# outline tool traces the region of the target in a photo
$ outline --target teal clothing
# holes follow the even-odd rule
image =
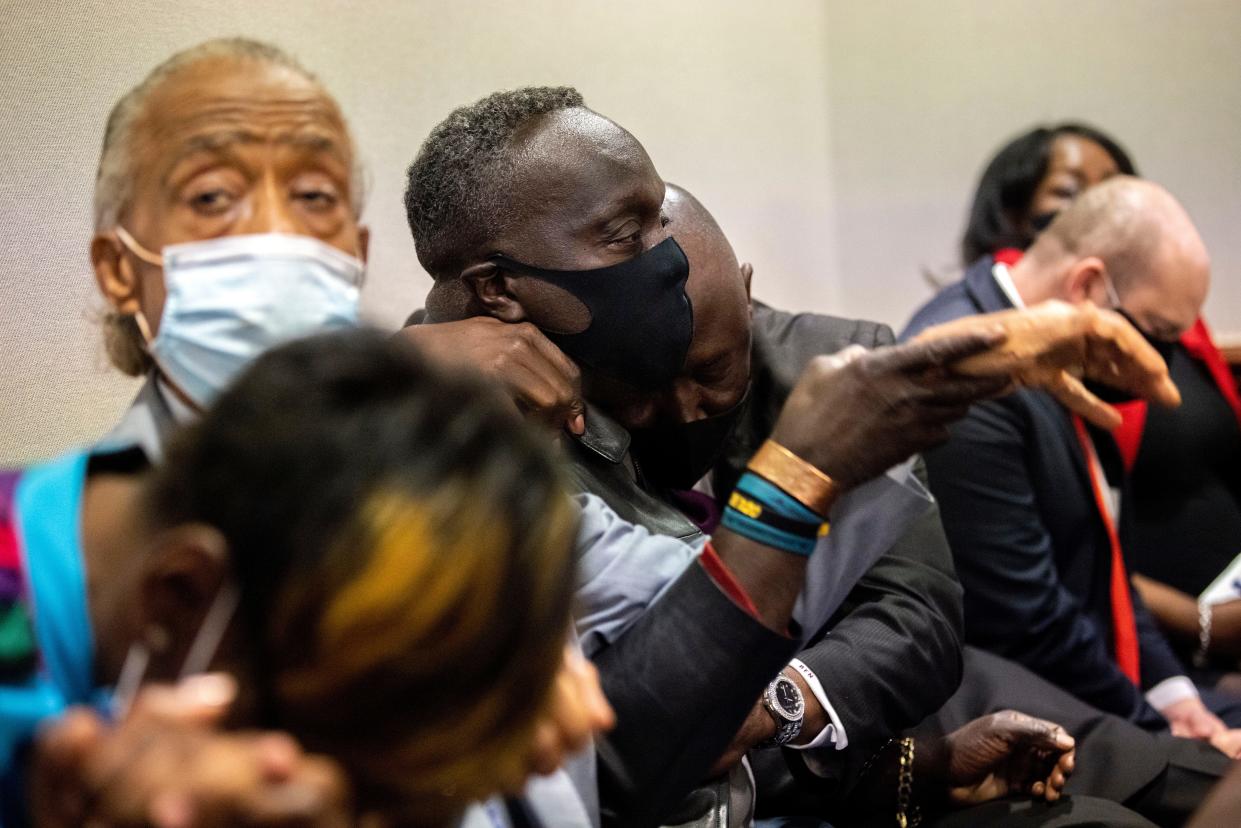
[[[6,608],[27,611],[33,631],[34,654],[24,675],[7,674],[0,682],[0,773],[4,778],[3,824],[14,825],[24,803],[11,801],[20,794],[21,763],[14,761],[43,721],[58,715],[71,705],[105,702],[93,683],[94,640],[90,622],[80,530],[81,507],[89,457],[85,450],[9,475],[12,484],[0,493],[6,500],[0,507],[0,533],[4,533],[9,554],[1,563],[6,584],[12,584],[14,593],[7,597]]]

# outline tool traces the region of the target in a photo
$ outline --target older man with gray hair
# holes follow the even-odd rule
[[[262,349],[301,334],[354,324],[369,232],[359,222],[361,195],[355,148],[339,106],[313,75],[281,50],[261,42],[235,38],[209,41],[174,55],[117,102],[107,122],[95,191],[95,234],[89,249],[99,289],[110,307],[105,319],[106,348],[113,363],[126,374],[148,376],[147,385],[108,442],[138,441],[153,458],[159,455],[160,434],[201,410],[240,368]]]

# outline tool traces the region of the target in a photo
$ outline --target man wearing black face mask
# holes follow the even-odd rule
[[[402,334],[439,355],[477,366],[508,384],[520,406],[579,436],[566,442],[580,488],[600,495],[623,517],[662,535],[703,543],[700,528],[725,515],[711,542],[728,570],[767,624],[802,590],[817,592],[803,563],[790,568],[788,553],[807,554],[815,540],[796,534],[795,508],[764,529],[766,541],[735,555],[756,484],[743,473],[764,458],[764,439],[794,442],[849,488],[855,504],[873,507],[867,527],[877,549],[826,638],[817,638],[804,672],[790,664],[783,681],[798,688],[806,709],[800,732],[775,725],[776,712],[755,703],[754,640],[737,618],[714,611],[695,565],[629,631],[593,656],[620,723],[598,748],[604,821],[637,826],[657,817],[680,822],[691,815],[668,810],[683,783],[699,781],[727,745],[717,768],[737,763],[742,752],[763,742],[819,747],[814,792],[829,800],[850,790],[881,746],[944,702],[960,680],[959,591],[933,505],[902,513],[854,488],[938,438],[942,423],[963,415],[967,402],[998,391],[997,385],[965,387],[945,368],[954,358],[896,348],[862,351],[892,342],[882,325],[769,312],[751,344],[748,278],[712,221],[699,221],[698,249],[728,252],[685,271],[681,257],[695,241],[661,212],[665,188],[641,146],[619,126],[584,108],[573,90],[529,89],[497,94],[456,112],[435,129],[410,169],[406,203],[420,261],[436,278],[423,321]],[[900,502],[919,486],[907,466],[890,489]],[[713,470],[717,497],[682,491]],[[848,533],[851,511],[833,524],[828,543]],[[862,572],[840,573],[839,581],[852,586]],[[580,387],[590,410],[572,405]],[[599,325],[612,333],[606,340],[590,335]]]
[[[1027,390],[978,406],[954,428],[949,444],[926,453],[928,469],[965,592],[966,641],[1013,659],[1093,705],[1152,729],[1171,728],[1172,734],[1207,740],[1231,757],[1241,753],[1241,702],[1196,689],[1126,578],[1123,545],[1128,533],[1124,475],[1112,437],[1089,427],[1041,391]],[[1210,264],[1202,242],[1182,207],[1162,187],[1123,176],[1092,187],[1059,215],[1022,258],[1010,268],[984,257],[916,314],[903,336],[953,318],[1056,299],[1117,308],[1161,352],[1196,320],[1207,291]]]
[[[572,468],[582,488],[602,496],[621,516],[659,534],[701,541],[700,529],[664,500],[666,489],[645,476],[688,488],[709,466],[749,384],[749,322],[745,289],[736,271],[724,295],[708,293],[691,303],[687,294],[688,263],[662,212],[664,183],[633,136],[587,109],[573,90],[532,89],[494,95],[451,116],[433,132],[411,169],[407,205],[420,261],[438,280],[427,302],[428,322],[406,331],[413,341],[506,377],[523,409],[559,412],[568,431],[583,435],[568,446],[581,461]],[[620,725],[599,747],[599,784],[605,819],[631,826],[663,818],[724,752],[764,687],[797,648],[781,641],[804,578],[805,556],[752,543],[724,528],[712,538],[718,556],[754,607],[769,632],[748,631],[744,616],[712,608],[724,583],[717,570],[694,565],[623,638],[594,657]],[[850,487],[867,480],[940,436],[944,418],[959,415],[965,402],[997,391],[1003,384],[942,381],[929,388],[920,377],[955,354],[895,350],[888,358],[847,367],[848,359],[815,362],[799,397],[807,408],[818,402],[823,415],[794,417],[771,435],[794,451],[825,455],[814,461]],[[858,723],[848,736],[859,743],[852,775],[894,729],[915,722],[952,692],[959,674],[956,607],[958,588],[947,571],[946,551],[941,560],[913,564],[902,576],[925,587],[915,598],[892,584],[891,626],[921,632],[915,652],[923,671],[895,661],[887,671],[857,662],[849,670],[881,682],[907,672],[910,696],[870,709],[875,734]],[[650,447],[636,462],[628,447],[662,418],[720,432],[682,469],[661,461],[684,456]],[[680,378],[693,349],[712,353],[712,388]],[[814,717],[798,737],[836,736],[829,716],[807,690]],[[866,417],[880,398],[906,399],[918,395],[897,417]],[[554,403],[575,396],[580,381],[583,397],[600,405],[586,412]],[[708,332],[695,324],[718,313],[717,302],[727,317]],[[976,351],[987,346],[978,340],[956,349]],[[759,738],[777,729],[769,716]],[[875,695],[860,685],[857,698]]]

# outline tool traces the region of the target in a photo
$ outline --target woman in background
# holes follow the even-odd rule
[[[1127,153],[1116,141],[1095,128],[1080,123],[1066,123],[1054,126],[1039,126],[1010,141],[988,163],[977,186],[961,246],[962,265],[968,267],[984,255],[995,255],[998,261],[1012,263],[1032,242],[1036,234],[1048,225],[1052,217],[1086,188],[1117,174],[1136,175],[1136,169]]]

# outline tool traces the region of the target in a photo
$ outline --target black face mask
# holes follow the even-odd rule
[[[569,334],[543,330],[549,339],[574,360],[596,371],[643,389],[661,388],[677,376],[683,368],[693,335],[693,311],[685,287],[689,272],[689,262],[678,243],[671,237],[624,263],[585,271],[550,270],[527,265],[497,254],[490,259],[502,268],[558,286],[582,302],[590,312],[590,322],[584,331]]]
[[[1166,363],[1170,363],[1172,356],[1176,349],[1177,341],[1171,341],[1155,337],[1143,328],[1132,315],[1122,308],[1114,309],[1131,324],[1144,338]]]
[[[1036,235],[1044,231],[1054,220],[1058,214],[1059,210],[1054,210],[1032,216],[1029,221],[1032,229]]]
[[[731,408],[717,415],[694,421],[633,430],[630,450],[644,479],[654,486],[677,490],[690,489],[712,468],[722,453],[749,399],[749,389],[741,400]]]
[[[1149,333],[1123,308],[1117,307],[1113,309],[1123,317],[1135,328],[1166,363],[1170,365],[1171,360],[1177,346],[1177,342],[1165,340],[1155,337]],[[1093,381],[1085,381],[1086,387],[1103,401],[1112,405],[1130,402],[1138,399],[1133,393],[1115,388]]]

